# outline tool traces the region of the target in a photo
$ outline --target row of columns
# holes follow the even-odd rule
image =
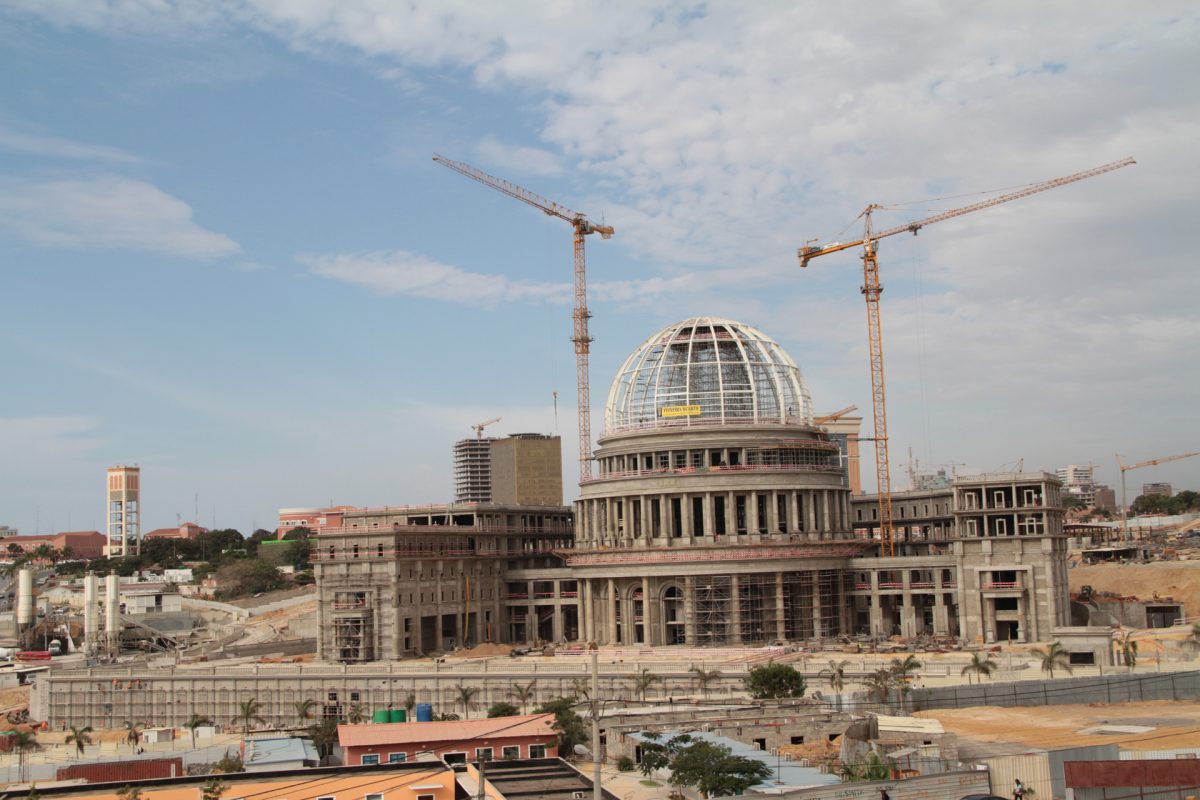
[[[577,505],[577,527],[582,541],[599,542],[659,538],[675,538],[675,522],[679,523],[680,538],[710,537],[717,534],[716,497],[724,497],[724,535],[735,535],[739,532],[737,524],[737,498],[742,497],[745,503],[745,531],[750,534],[829,531],[837,532],[849,530],[849,499],[843,489],[819,489],[815,490],[770,490],[762,492],[705,492],[699,493],[617,496],[580,499]],[[693,507],[696,497],[702,500],[701,526],[697,533]],[[759,513],[759,497],[765,498],[765,520]],[[673,517],[674,501],[678,501],[679,519]],[[780,515],[781,498],[784,511]]]

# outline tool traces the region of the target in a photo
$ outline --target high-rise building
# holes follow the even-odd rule
[[[454,443],[455,495],[455,502],[464,503],[491,503],[491,448],[492,438],[467,438]]]
[[[1170,498],[1173,493],[1171,484],[1164,482],[1143,483],[1142,490],[1142,496],[1160,496]]]
[[[106,528],[107,538],[106,555],[120,557],[139,554],[140,550],[140,468],[120,465],[107,469],[107,495]]]
[[[491,444],[491,501],[497,504],[535,506],[561,506],[563,498],[561,446],[561,437],[541,434],[515,434],[509,437],[494,440]]]
[[[1090,508],[1095,505],[1095,494],[1094,469],[1093,465],[1081,466],[1072,464],[1065,467],[1061,467],[1056,470],[1056,474],[1062,485],[1062,490],[1065,496],[1072,497],[1080,501],[1084,507]]]

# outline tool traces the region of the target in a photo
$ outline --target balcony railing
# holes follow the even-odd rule
[[[360,610],[368,608],[369,604],[364,600],[360,601],[334,602],[333,606],[334,610]]]
[[[984,583],[982,588],[985,590],[1022,590],[1024,587],[1021,581],[993,581]]]

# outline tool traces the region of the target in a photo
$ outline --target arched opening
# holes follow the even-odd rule
[[[686,644],[686,628],[684,616],[684,595],[682,590],[679,586],[673,585],[665,588],[662,593],[663,640],[664,644]]]

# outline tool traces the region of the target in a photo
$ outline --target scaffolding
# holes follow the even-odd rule
[[[851,620],[843,616],[848,598],[846,576],[840,570],[814,570],[808,571],[709,576],[697,577],[693,587],[693,600],[686,615],[696,646],[759,645],[780,641],[800,641],[832,638],[849,632]]]
[[[372,661],[374,658],[372,618],[370,612],[365,611],[351,614],[339,615],[334,618],[333,625],[334,650],[337,660],[343,663]]]

